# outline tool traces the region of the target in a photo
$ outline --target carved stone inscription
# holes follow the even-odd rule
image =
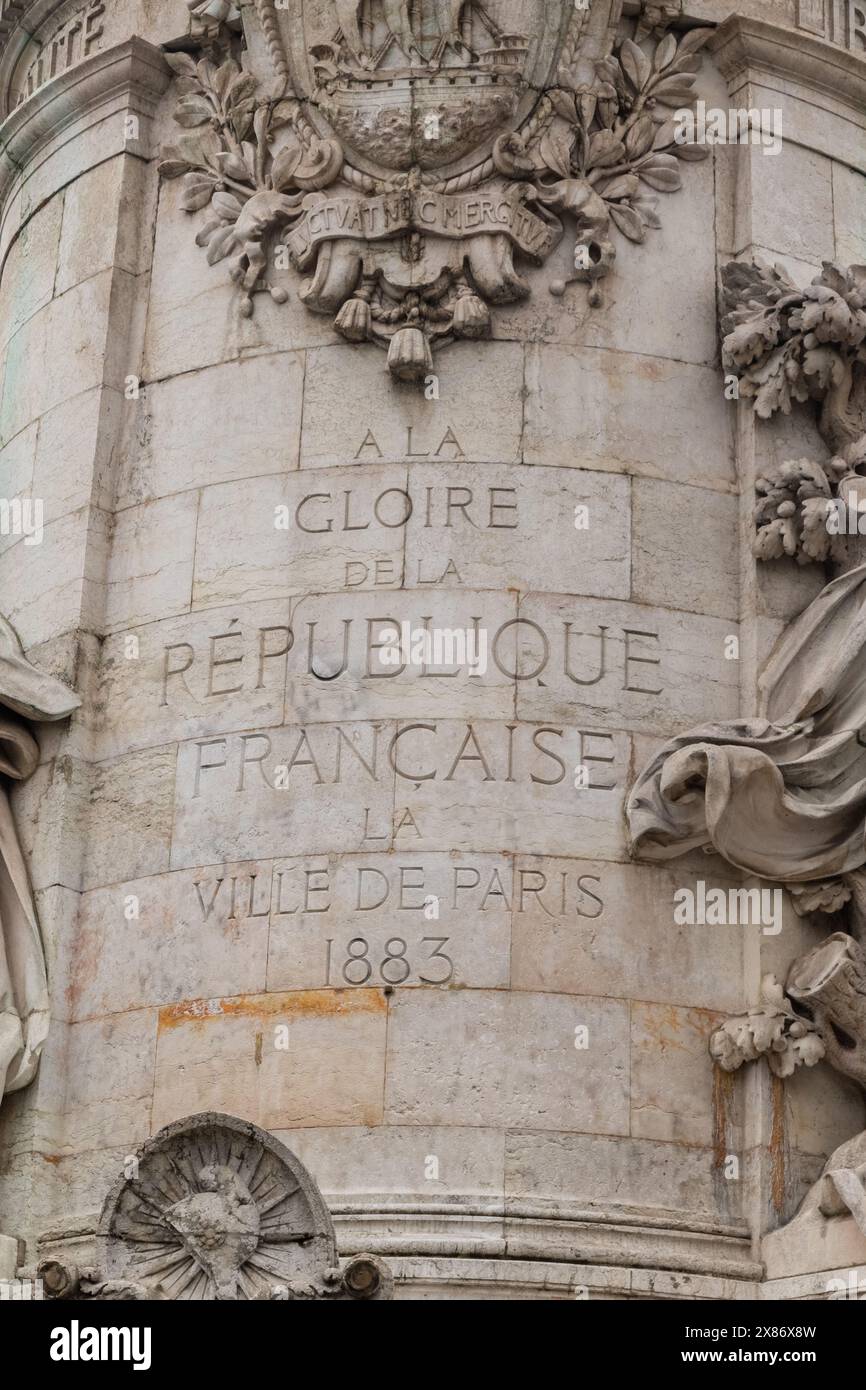
[[[103,18],[106,12],[104,0],[91,0],[88,4],[80,6],[71,13],[67,12],[61,23],[41,33],[34,41],[34,54],[26,56],[15,104],[20,105],[45,84],[82,61],[100,48],[103,35]]]

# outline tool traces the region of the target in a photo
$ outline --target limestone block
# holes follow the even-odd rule
[[[760,147],[750,146],[742,152],[750,161],[753,198],[749,210],[750,228],[745,238],[741,227],[738,237],[742,248],[751,241],[782,255],[817,264],[832,259],[835,251],[833,226],[827,210],[832,207],[832,168],[830,159],[785,139],[781,152],[775,156],[764,153]],[[785,216],[779,217],[780,208],[785,208]]]
[[[265,988],[269,928],[268,917],[260,914],[261,883],[267,882],[268,865],[231,865],[120,882],[85,893],[81,898],[74,952],[67,966],[65,996],[71,1016],[77,1019],[118,1013],[146,1006],[170,1004],[178,1000],[235,993],[258,993]],[[223,905],[232,891],[232,875],[238,886],[238,899],[253,879],[252,912],[232,917]],[[222,879],[219,889],[212,887],[212,880]]]
[[[636,604],[532,595],[521,602],[519,624],[515,629],[517,657],[503,657],[503,664],[521,674],[516,697],[519,718],[587,722],[587,727],[607,727],[641,732],[675,730],[711,717],[734,718],[738,710],[739,662],[725,659],[726,639],[738,632],[736,623]],[[701,683],[695,683],[696,661],[701,671]],[[666,595],[676,600],[678,590]]]
[[[10,798],[19,838],[34,891],[57,884],[78,891],[82,881],[84,841],[79,829],[86,823],[89,791],[89,770],[86,764],[70,757],[61,756],[39,766],[32,776],[13,790]]]
[[[32,215],[20,229],[7,254],[0,279],[0,344],[5,345],[27,320],[50,302],[54,294],[55,270],[63,211],[63,198],[54,198]]]
[[[531,853],[574,854],[615,860],[626,856],[619,815],[630,752],[629,740],[624,734],[603,732],[593,723],[582,729],[565,723],[543,724],[436,721],[401,727],[395,796],[397,811],[408,803],[418,830],[417,849],[435,849],[451,843],[471,851],[500,850]]]
[[[702,163],[683,164],[683,190],[658,210],[662,227],[653,230],[640,247],[627,246],[620,238],[616,268],[603,287],[605,303],[602,313],[591,313],[582,331],[568,339],[581,345],[697,364],[712,364],[716,358],[715,265],[715,149]],[[724,87],[706,60],[697,82],[702,97],[711,107]],[[578,284],[569,291],[569,296],[584,296],[587,288]],[[677,275],[671,276],[670,267],[676,263]]]
[[[152,1123],[154,1130],[174,1119],[211,1109],[253,1121],[270,1130],[307,1128],[311,1125],[377,1125],[382,1118],[387,1002],[379,989],[337,992],[315,991],[194,1001],[161,1010]]]
[[[415,505],[406,525],[405,584],[409,587],[427,585],[558,592],[626,599],[630,592],[630,528],[631,500],[628,480],[608,474],[537,467],[531,471],[488,467],[479,476],[469,477],[461,464],[411,467],[406,486]]]
[[[335,553],[332,536],[307,537],[295,530],[289,534],[276,526],[277,508],[288,507],[292,514],[311,489],[299,475],[283,474],[206,487],[202,490],[196,545],[193,607],[207,608],[306,591],[342,587],[345,566],[354,554],[368,559],[368,544],[363,535],[354,535],[344,549]],[[403,541],[398,531],[383,532],[383,558],[390,560],[390,573],[398,573]]]
[[[47,971],[52,990],[51,997],[52,1027],[74,1016],[73,990],[78,946],[80,896],[75,890],[57,884],[38,889],[34,895],[40,927],[40,934],[44,946]]]
[[[836,242],[835,259],[844,266],[866,263],[866,176],[861,169],[853,169],[839,161],[832,164],[832,183],[834,226]]]
[[[288,989],[398,984],[403,988],[441,986],[490,989],[508,988],[514,873],[506,856],[413,852],[408,834],[390,854],[379,852],[373,846],[364,854],[283,860],[267,866],[249,866],[235,891],[239,900],[260,911],[269,908],[268,989]],[[214,912],[223,915],[230,900],[230,883],[217,886],[223,868],[202,872],[201,896],[207,906],[214,897]],[[249,883],[253,867],[259,870],[256,898],[250,898]]]
[[[57,296],[89,276],[116,266],[135,275],[147,269],[151,244],[149,203],[155,183],[152,172],[143,161],[127,156],[116,156],[83,173],[65,189],[63,200],[63,219],[54,292]]]
[[[94,591],[87,572],[98,569],[102,538],[104,534],[104,518],[92,514],[86,506],[45,526],[41,542],[30,544],[28,538],[17,536],[13,545],[0,554],[0,589],[9,596],[5,603],[5,613],[26,647],[32,647],[78,627],[84,611],[91,620]]]
[[[435,364],[438,398],[428,400],[417,387],[390,379],[384,354],[349,345],[311,349],[308,354],[301,452],[301,468],[345,465],[347,460],[369,464],[388,462],[520,463],[523,416],[523,347],[514,343],[455,343]]]
[[[355,719],[426,718],[510,718],[514,708],[513,667],[503,653],[513,646],[512,626],[517,610],[513,595],[450,590],[440,593],[418,591],[374,597],[367,594],[305,598],[293,605],[291,620],[296,645],[289,657],[286,696],[286,716],[300,724]],[[384,645],[404,633],[411,658],[411,641],[424,632],[461,634],[450,649],[443,645],[443,660],[427,664],[404,661],[402,652],[395,651],[393,664],[388,664],[389,649]],[[471,649],[466,634],[471,634],[479,663],[477,675],[467,661]]]
[[[723,1016],[710,1010],[676,1008],[665,1003],[637,1003],[632,1004],[631,1101],[631,1132],[634,1137],[708,1146],[713,1144],[713,1109],[712,1063],[708,1050],[708,1038]],[[696,927],[690,930],[707,932],[713,929]]]
[[[531,1195],[537,1201],[608,1205],[613,1199],[621,1206],[716,1215],[716,1205],[712,1177],[712,1151],[706,1148],[658,1142],[643,1138],[612,1138],[594,1135],[509,1132],[506,1136],[505,1159],[506,1194],[516,1198]]]
[[[82,887],[118,883],[166,869],[168,865],[176,752],[174,747],[151,749],[94,765],[88,773],[90,807],[87,824],[88,834],[85,872]]]
[[[446,993],[411,991],[392,997],[388,1033],[388,1063],[385,1116],[388,1123],[504,1125],[508,1128],[626,1134],[628,1130],[627,1006],[617,1001],[481,991]],[[586,1029],[587,1046],[581,1050],[576,1045],[576,1029]]]
[[[341,342],[328,317],[311,314],[297,297],[297,280],[286,273],[270,272],[273,284],[283,281],[291,296],[285,305],[277,305],[266,294],[258,297],[253,318],[243,318],[238,312],[236,291],[225,275],[223,265],[209,266],[194,234],[207,219],[205,212],[191,217],[181,210],[182,183],[178,180],[161,183],[153,271],[149,298],[144,363],[144,378],[153,381],[219,364],[234,358],[285,349]]]
[[[830,1085],[828,1070],[824,1065],[813,1068],[800,1068],[786,1083],[786,1132],[789,1143],[801,1153],[817,1155],[823,1162],[843,1143],[866,1127],[866,1107],[862,1091],[853,1082],[835,1072]]]
[[[366,834],[379,834],[384,824],[389,844],[392,831],[394,773],[387,756],[396,729],[392,724],[351,724],[306,727],[287,725],[271,731],[252,731],[185,742],[179,746],[171,862],[173,869],[220,861],[278,857],[290,847],[296,854],[360,850]]]
[[[628,597],[630,568],[630,505],[628,480],[600,474],[547,469],[486,468],[472,477],[458,464],[385,465],[311,471],[204,488],[198,527],[194,607],[282,594],[382,590],[404,587],[436,593],[443,589],[533,589]],[[589,527],[585,529],[581,507],[588,508]]]
[[[674,921],[674,893],[694,882],[681,868],[619,865],[582,860],[522,856],[517,859],[511,959],[512,989],[669,1001],[673,1004],[737,1011],[744,1005],[742,978],[745,928],[678,926]],[[704,871],[708,887],[729,887],[729,879],[718,877],[719,864],[709,860]]]
[[[124,292],[113,283],[114,274],[107,271],[84,280],[31,316],[9,342],[0,416],[0,437],[8,439],[55,405],[105,381],[117,386],[122,386],[124,344],[114,339],[111,352],[106,355],[105,342],[110,296]]]
[[[136,627],[134,634],[122,631],[105,639],[101,654],[97,703],[100,756],[105,757],[182,738],[201,737],[251,726],[265,728],[282,724],[285,701],[287,654],[293,650],[290,607],[287,601],[245,605],[170,618]],[[132,512],[172,511],[180,499],[172,499]]]
[[[168,616],[188,610],[191,598],[198,495],[194,491],[182,495],[127,508],[115,514],[106,589],[105,625],[108,629],[121,630],[151,621],[158,616]]]
[[[33,474],[33,495],[43,500],[46,520],[53,521],[91,502],[104,508],[111,505],[111,439],[124,404],[118,392],[99,385],[60,404],[39,418],[38,439]]]
[[[140,397],[137,437],[120,490],[119,504],[157,498],[218,482],[285,472],[296,467],[303,368],[299,353],[280,353],[222,365],[148,386]]]
[[[68,1076],[65,1105],[64,1148],[67,1153],[98,1149],[117,1144],[126,1145],[130,1154],[150,1133],[148,1108],[153,1089],[157,1039],[157,1011],[138,1008],[132,1012],[68,1026],[67,1049]]]
[[[527,396],[524,456],[527,463],[593,469],[680,481],[686,476],[692,484],[728,492],[734,483],[730,421],[716,370],[626,353],[532,345],[527,347]],[[575,410],[580,423],[575,429]]]
[[[737,529],[738,503],[735,497],[715,493],[708,489],[677,486],[671,483],[637,479],[633,482],[634,534],[633,598],[646,603],[655,603],[734,620],[739,612]]]
[[[18,1266],[19,1247],[17,1239],[7,1235],[0,1235],[0,1281],[14,1279]]]
[[[370,1129],[342,1127],[337,1145],[332,1131],[320,1128],[293,1130],[281,1136],[314,1174],[327,1200],[332,1193],[339,1203],[346,1201],[346,1194],[360,1193],[364,1198],[370,1192],[401,1200],[411,1192],[432,1203],[464,1195],[501,1202],[504,1178],[504,1145],[501,1131],[476,1127],[435,1127],[387,1125]]]
[[[40,494],[32,487],[38,430],[38,426],[35,422],[14,436],[0,451],[0,485],[3,497],[9,501],[15,498],[32,498]],[[0,532],[0,554],[12,547],[20,539],[11,528],[7,533]]]

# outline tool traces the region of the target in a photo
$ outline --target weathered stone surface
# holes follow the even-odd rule
[[[333,992],[320,990],[185,1002],[160,1011],[154,1091],[154,1127],[210,1107],[250,1120],[270,1130],[309,1127],[311,1117],[329,1125],[375,1125],[382,1121],[387,1003],[379,989]]]
[[[784,875],[795,803],[773,831],[766,799],[720,817],[699,758],[662,789],[683,820],[706,801],[708,838],[724,850],[735,834],[800,896],[688,843],[682,859],[646,863],[625,816],[639,771],[684,730],[748,728],[789,626],[815,600],[822,618],[797,658],[803,678],[798,792],[810,793],[826,737],[855,771],[860,625],[839,623],[824,583],[860,563],[860,540],[758,566],[750,550],[754,496],[793,459],[864,471],[859,316],[864,129],[861,60],[832,21],[842,11],[781,0],[691,0],[686,19],[721,25],[680,82],[670,116],[693,94],[725,115],[747,104],[783,118],[781,154],[747,143],[714,145],[702,164],[658,132],[664,104],[644,91],[655,121],[607,135],[628,114],[621,94],[701,35],[682,27],[658,50],[667,7],[628,8],[615,41],[624,67],[587,68],[586,43],[608,52],[617,5],[488,1],[490,18],[518,28],[502,51],[472,5],[458,16],[473,44],[440,43],[430,0],[408,7],[405,23],[426,20],[424,80],[404,78],[403,8],[371,9],[373,66],[356,71],[350,5],[242,6],[123,0],[104,9],[87,55],[77,30],[52,48],[72,12],[41,0],[29,35],[6,28],[0,41],[0,604],[38,669],[75,687],[84,706],[71,724],[40,731],[34,773],[10,800],[35,898],[55,1020],[36,1080],[5,1098],[0,1116],[0,1230],[27,1237],[29,1260],[94,1261],[97,1214],[127,1160],[162,1125],[217,1109],[281,1135],[312,1169],[336,1215],[341,1250],[388,1249],[408,1293],[428,1298],[660,1298],[824,1297],[820,1250],[855,1261],[859,1191],[846,1182],[850,1206],[766,1241],[767,1285],[757,1258],[762,1230],[787,1219],[830,1155],[864,1124],[860,1090],[828,1075],[827,989],[859,1060],[854,937],[862,913],[857,864],[817,886]],[[754,419],[746,385],[769,369],[763,414],[793,376],[774,369],[765,279],[742,302],[761,301],[719,370],[717,269],[757,255],[785,264],[804,314],[801,390],[788,415]],[[779,935],[735,919],[690,926],[675,906],[699,888],[782,892]],[[382,662],[383,629],[485,639],[485,661]],[[810,1021],[785,1003],[789,968],[829,939],[838,954]],[[476,126],[491,86],[470,54],[532,68],[532,91],[514,109],[504,68],[489,129]],[[235,107],[273,93],[292,67],[315,95],[315,136],[292,106]],[[455,116],[406,163],[406,129],[434,96]],[[735,1080],[708,1041],[741,1029],[743,1049],[772,1058]],[[44,503],[44,535],[31,546],[14,523],[13,500]],[[357,79],[389,117],[361,135],[351,113]],[[314,42],[334,42],[330,91],[305,55]],[[190,1200],[218,1216],[224,1191],[208,1178]],[[197,141],[237,141],[211,166]],[[545,9],[573,25],[566,53]],[[790,732],[790,699],[765,714]],[[625,86],[577,91],[595,73]],[[594,134],[574,143],[578,103]]]
[[[508,1128],[586,1130],[602,1134],[625,1134],[628,1129],[627,1100],[627,1047],[624,1031],[627,1008],[617,1001],[477,991],[472,994],[400,994],[392,1002],[388,1033],[389,1063],[386,1090],[386,1119],[391,1123],[489,1123],[495,1114]],[[578,1048],[578,1030],[586,1029],[586,1045]],[[449,1061],[443,1066],[446,1043]]]
[[[213,367],[195,374],[150,384],[140,397],[136,440],[121,487],[121,503],[162,497],[217,482],[287,471],[297,466],[297,443],[301,411],[302,362],[298,354],[275,354]]]
[[[729,491],[734,481],[729,418],[714,370],[621,352],[533,345],[527,348],[526,382],[528,389],[524,443],[524,462],[568,468],[586,468],[678,481],[685,473],[693,484]],[[574,430],[574,406],[579,410],[580,429]],[[655,420],[655,429],[647,430],[647,418]],[[685,407],[684,402],[700,403],[693,409]]]
[[[517,463],[522,461],[524,355],[521,345],[498,343],[485,346],[469,343],[457,345],[438,362],[439,399],[428,400],[415,388],[390,380],[382,356],[346,345],[309,350],[301,447],[301,468],[341,467],[348,462],[374,465],[386,462],[415,463]]]

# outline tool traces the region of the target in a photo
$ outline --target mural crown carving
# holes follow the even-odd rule
[[[188,0],[194,19],[226,17],[210,44],[220,63],[170,53],[181,98],[175,119],[187,132],[168,150],[161,170],[166,177],[184,176],[183,208],[192,214],[210,206],[212,216],[197,234],[212,263],[230,257],[230,274],[243,291],[242,313],[253,313],[253,295],[263,289],[283,303],[289,290],[270,274],[291,269],[301,273],[300,297],[310,310],[334,316],[335,327],[350,343],[372,342],[387,349],[390,372],[402,380],[425,380],[432,369],[434,348],[454,340],[483,338],[490,333],[492,307],[528,297],[527,268],[542,264],[560,244],[567,222],[576,226],[572,277],[551,282],[550,292],[561,297],[572,282],[588,282],[592,307],[602,304],[598,284],[615,262],[614,230],[638,244],[658,222],[653,194],[680,188],[680,161],[703,157],[705,148],[677,141],[673,111],[692,104],[705,29],[638,42],[619,32],[623,0],[598,0],[580,9],[569,0],[287,0],[251,0],[239,7]],[[243,17],[245,50],[228,26]]]

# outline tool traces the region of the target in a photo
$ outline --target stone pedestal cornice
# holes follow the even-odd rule
[[[127,42],[93,56],[52,81],[49,87],[36,93],[12,112],[0,126],[0,205],[5,198],[16,177],[43,146],[88,113],[117,98],[135,95],[149,115],[169,83],[170,71],[160,50],[142,39],[132,38]]]
[[[725,20],[718,28],[708,45],[722,74],[731,86],[740,78],[754,80],[761,75],[768,74],[805,85],[815,90],[823,91],[860,109],[866,109],[866,58],[805,32],[792,30],[766,21],[737,15]]]

